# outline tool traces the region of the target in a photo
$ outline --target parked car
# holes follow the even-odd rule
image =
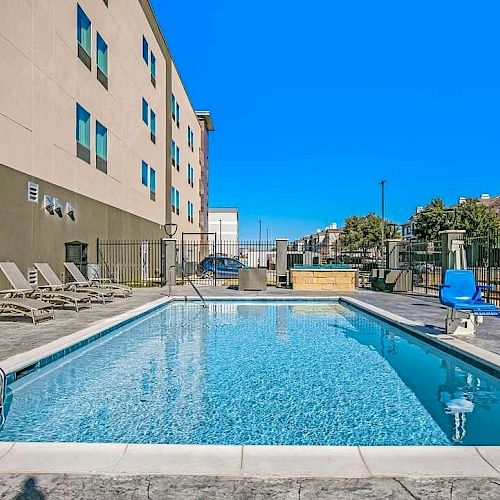
[[[230,257],[214,257],[210,256],[205,258],[202,262],[198,264],[197,274],[203,278],[213,278],[215,274],[217,278],[236,277],[238,276],[238,269],[248,267],[238,260]]]

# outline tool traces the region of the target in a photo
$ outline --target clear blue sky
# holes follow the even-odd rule
[[[439,195],[451,204],[460,196],[478,196],[483,192],[500,195],[500,68],[498,60],[500,3],[496,1],[425,0],[417,2],[395,1],[286,0],[242,2],[223,0],[176,2],[151,0],[195,108],[212,111],[216,130],[211,137],[210,206],[236,206],[240,209],[241,237],[248,240],[258,235],[257,219],[263,219],[263,228],[269,228],[270,236],[296,237],[336,221],[341,224],[346,216],[380,210],[379,179],[387,179],[387,217],[403,223],[416,207]]]

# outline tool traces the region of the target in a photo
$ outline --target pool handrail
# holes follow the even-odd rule
[[[179,265],[175,264],[170,266],[168,270],[169,276],[169,296],[171,296],[171,290],[172,282],[171,278],[170,273],[173,268],[176,268],[180,271],[190,284],[197,294],[202,302],[203,307],[205,308],[206,306],[206,302],[204,298],[187,274],[184,269],[184,266],[180,264]]]

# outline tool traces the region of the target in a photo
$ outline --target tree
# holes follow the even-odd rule
[[[372,213],[365,216],[353,216],[346,218],[344,230],[341,240],[342,245],[348,250],[352,251],[361,249],[366,250],[372,248],[376,248],[381,246],[381,226],[382,218]],[[398,232],[395,224],[385,221],[384,227],[385,231],[385,238],[393,238],[398,236]]]
[[[419,239],[427,241],[437,240],[439,237],[439,232],[444,230],[453,229],[454,223],[453,219],[454,212],[447,209],[442,199],[438,198],[434,198],[422,211],[417,213],[414,217],[414,221],[415,225],[412,233]]]
[[[439,232],[444,230],[455,229],[462,229],[466,230],[468,235],[473,236],[485,235],[491,231],[500,230],[500,217],[488,207],[482,204],[477,199],[469,199],[455,207],[447,208],[441,198],[434,198],[423,210],[414,216],[415,227],[413,233],[417,238],[422,240],[431,241],[439,239]]]
[[[467,199],[466,201],[458,206],[456,210],[456,229],[465,229],[470,236],[478,236],[485,235],[492,231],[496,231],[500,230],[500,217],[488,207],[484,205],[475,199]]]

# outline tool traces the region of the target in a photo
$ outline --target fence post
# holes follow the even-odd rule
[[[385,267],[388,269],[399,269],[400,265],[400,249],[401,239],[387,239],[385,243],[386,243],[386,260]]]
[[[162,246],[162,286],[168,285],[170,286],[175,285],[176,281],[177,271],[176,264],[177,266],[176,251],[176,240],[171,238],[164,238],[161,240]]]
[[[442,279],[444,278],[444,274],[447,269],[459,269],[464,266],[466,267],[466,262],[461,262],[464,251],[465,240],[464,239],[466,231],[464,230],[447,230],[439,232],[442,242],[441,256],[442,272]]]
[[[287,280],[287,270],[288,266],[287,257],[288,239],[284,238],[277,238],[276,241],[276,286],[279,287],[282,283],[286,284]]]

